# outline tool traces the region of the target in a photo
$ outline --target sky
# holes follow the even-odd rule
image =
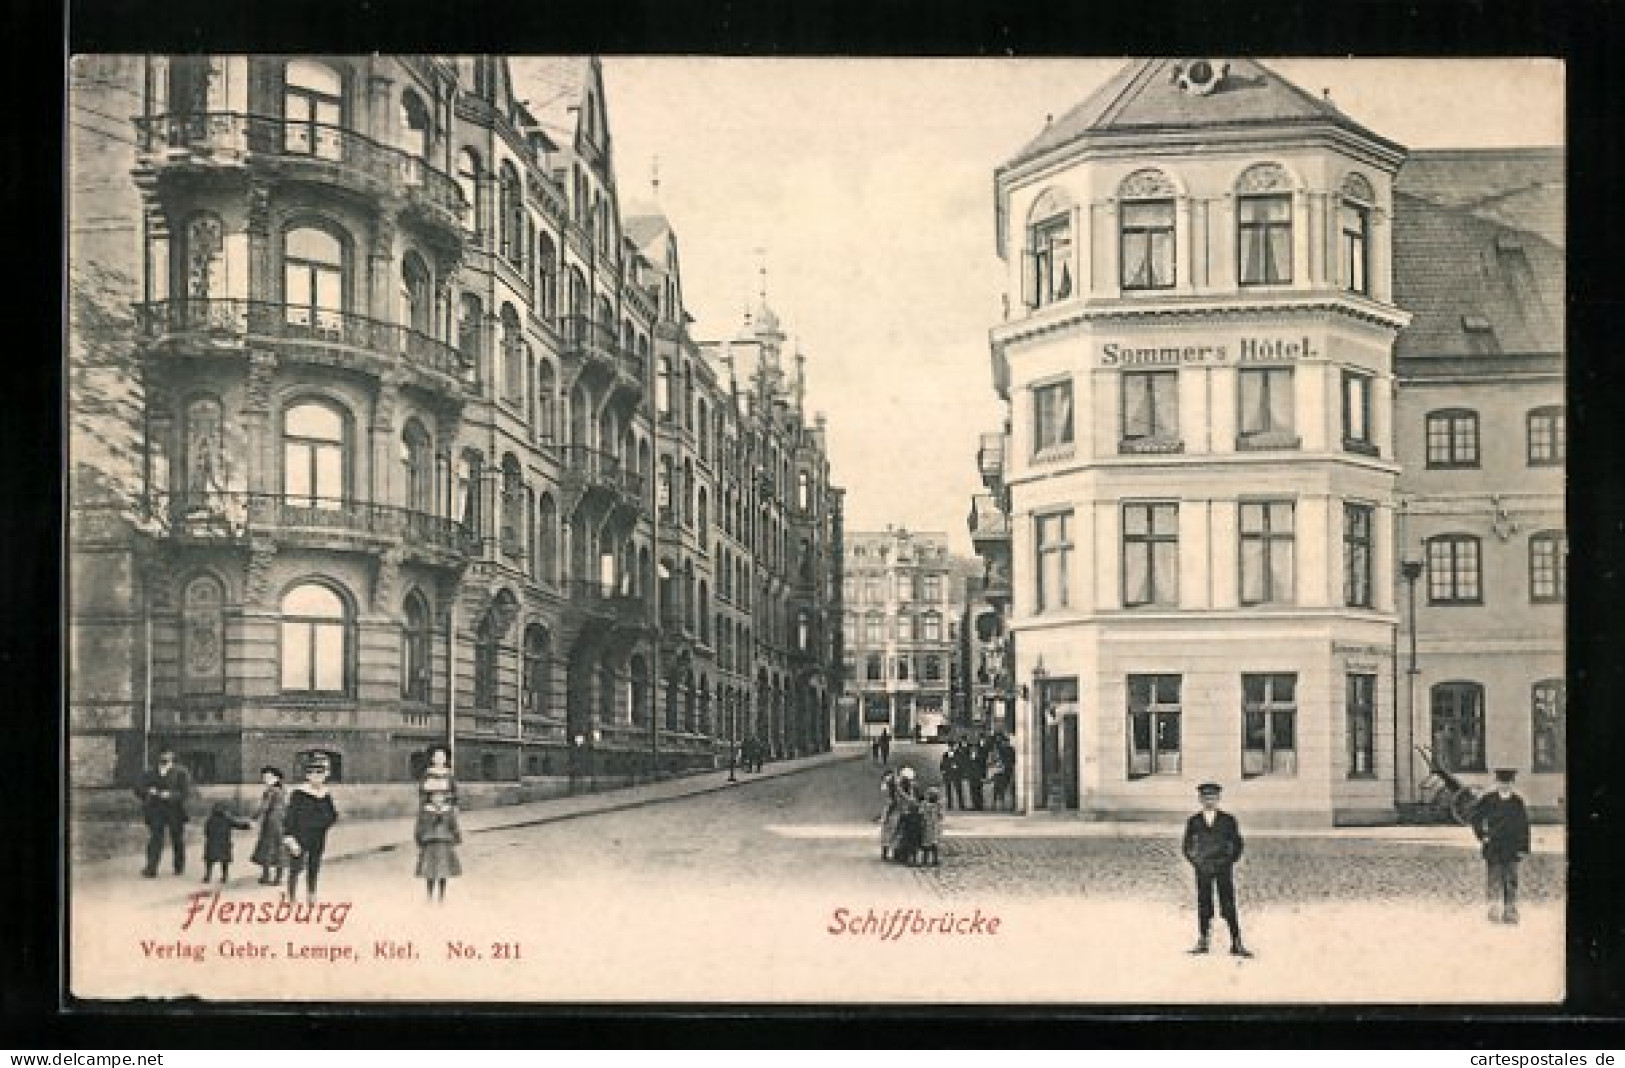
[[[605,94],[623,215],[657,201],[678,234],[685,299],[700,340],[733,336],[757,293],[764,264],[769,303],[807,359],[809,412],[827,412],[833,479],[847,488],[846,529],[857,532],[895,525],[947,533],[958,552],[971,551],[965,523],[971,495],[981,490],[976,464],[978,434],[1001,428],[1004,406],[993,391],[987,331],[1000,319],[1005,275],[994,245],[993,171],[1042,129],[1047,115],[1061,116],[1117,71],[1126,60],[604,57]],[[1316,60],[1268,60],[1266,65],[1312,94],[1327,89],[1340,109],[1375,132],[1413,149],[1563,144],[1563,67],[1553,60]]]

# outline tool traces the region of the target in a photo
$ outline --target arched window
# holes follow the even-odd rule
[[[489,712],[495,708],[498,649],[496,627],[491,615],[488,611],[477,626],[475,644],[473,707],[477,710]]]
[[[408,251],[402,259],[402,278],[403,322],[417,333],[432,337],[434,333],[434,311],[431,275],[422,257],[415,251]]]
[[[549,233],[540,233],[537,243],[537,261],[538,265],[537,282],[537,314],[546,321],[552,322],[557,318],[558,296],[558,259],[555,245]]]
[[[649,721],[651,712],[647,663],[642,656],[632,656],[629,665],[630,687],[630,719],[633,724],[646,725]]]
[[[542,443],[550,445],[556,443],[558,431],[557,420],[557,377],[551,362],[545,358],[540,362],[538,376],[538,436]]]
[[[222,405],[216,397],[202,396],[188,402],[185,409],[185,483],[186,497],[183,508],[188,512],[199,510],[214,514],[221,502],[219,496],[226,488],[226,454],[222,443],[223,425]]]
[[[512,163],[503,159],[498,170],[498,247],[502,256],[513,263],[521,259],[520,244],[522,207],[518,174]]]
[[[810,472],[800,471],[797,476],[797,497],[796,501],[798,509],[804,512],[810,511],[812,507],[812,484]]]
[[[544,716],[548,714],[551,683],[551,653],[550,637],[546,628],[538,624],[532,624],[525,632],[522,689],[522,713],[527,716]]]
[[[708,505],[706,489],[702,484],[697,490],[696,522],[697,538],[702,551],[708,550],[709,544],[708,511]]]
[[[324,229],[305,226],[286,230],[283,243],[285,316],[288,326],[304,329],[320,335],[336,335],[342,331],[342,315],[346,306],[344,246],[338,237]]]
[[[1473,682],[1448,682],[1433,686],[1431,690],[1431,732],[1434,756],[1441,766],[1452,771],[1482,771],[1486,770],[1484,689],[1481,685]]]
[[[1119,186],[1120,272],[1121,285],[1124,290],[1166,289],[1174,287],[1176,278],[1175,241],[1175,188],[1165,175],[1153,168],[1130,174]]]
[[[431,645],[431,617],[426,601],[421,593],[415,590],[408,595],[404,604],[402,632],[402,698],[408,701],[426,703],[430,701],[432,674]]]
[[[181,642],[181,689],[184,694],[218,694],[224,691],[224,588],[219,580],[209,575],[199,575],[188,582],[184,588]]]
[[[525,371],[522,350],[522,335],[517,312],[512,304],[504,302],[500,312],[501,336],[500,355],[502,362],[500,377],[503,387],[504,397],[511,402],[519,400],[522,396],[524,385],[523,381]]]
[[[416,512],[430,515],[434,509],[434,467],[431,438],[420,420],[414,417],[408,419],[402,433],[401,446],[406,508]]]
[[[708,406],[702,397],[697,403],[697,425],[699,452],[702,460],[709,462],[711,458],[710,453],[710,421],[708,415]]]
[[[465,200],[471,209],[468,219],[468,228],[475,233],[482,232],[482,223],[485,212],[482,188],[482,170],[480,156],[473,149],[465,148],[458,153],[457,180]]]
[[[1343,181],[1340,192],[1339,215],[1339,260],[1343,289],[1362,294],[1369,294],[1369,251],[1371,218],[1375,205],[1375,194],[1370,184],[1362,175],[1351,173]]]
[[[1289,285],[1293,279],[1293,218],[1290,175],[1278,164],[1266,163],[1247,168],[1237,180],[1236,192],[1239,280],[1241,285]]]
[[[348,694],[350,690],[350,620],[346,602],[332,589],[319,583],[307,582],[291,587],[283,597],[280,608],[280,683],[282,692],[338,695]]]
[[[300,507],[338,509],[345,500],[348,483],[348,454],[345,416],[338,410],[325,403],[312,401],[297,404],[285,410],[283,425],[283,492],[286,503]]]
[[[458,332],[458,347],[467,362],[475,368],[480,367],[482,329],[484,316],[482,302],[477,295],[465,292],[461,296],[459,307]]]
[[[554,584],[558,581],[558,562],[559,556],[557,507],[551,493],[544,492],[541,497],[538,519],[538,574],[543,581]]]
[[[711,641],[709,599],[708,584],[703,578],[698,581],[698,604],[697,608],[699,637],[703,644],[709,645]]]
[[[465,449],[459,458],[457,473],[456,498],[455,502],[456,514],[462,524],[473,532],[480,533],[483,519],[480,503],[483,472],[483,456],[476,450]]]
[[[427,162],[430,158],[432,141],[432,122],[429,110],[419,95],[410,88],[403,92],[401,100],[401,126],[404,150],[421,161]],[[408,171],[409,176],[416,172]]]
[[[305,59],[295,59],[286,64],[284,82],[284,151],[290,154],[309,155],[336,160],[343,159],[344,85],[340,73],[326,63]]]
[[[683,522],[685,526],[693,527],[695,520],[695,479],[693,462],[691,458],[685,458],[683,466],[683,479],[681,489],[681,493],[683,504]]]
[[[520,556],[522,549],[522,534],[523,479],[518,460],[509,452],[501,460],[502,480],[502,501],[500,530],[499,534],[502,551],[510,557]]]
[[[1074,203],[1071,197],[1060,190],[1048,189],[1037,198],[1028,216],[1027,245],[1023,255],[1023,298],[1028,307],[1043,307],[1073,296],[1075,287],[1072,221]]]
[[[655,390],[656,411],[663,420],[670,421],[672,406],[671,389],[672,367],[669,357],[661,356],[658,362]]]

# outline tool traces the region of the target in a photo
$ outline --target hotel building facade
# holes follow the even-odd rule
[[[996,171],[998,253],[1008,266],[1009,314],[991,333],[994,385],[1009,407],[1004,432],[984,437],[979,462],[988,494],[974,501],[970,528],[992,576],[1009,574],[1009,625],[1025,805],[1104,818],[1160,818],[1188,809],[1199,781],[1226,783],[1228,806],[1268,823],[1389,823],[1414,810],[1429,788],[1418,744],[1479,785],[1497,765],[1522,768],[1536,809],[1555,811],[1562,801],[1562,354],[1561,161],[1548,154],[1497,167],[1494,154],[1416,156],[1249,60],[1135,61]],[[1438,279],[1477,274],[1491,280],[1451,286]]]
[[[173,746],[201,783],[240,783],[316,750],[329,754],[338,780],[391,783],[417,775],[429,744],[449,741],[464,780],[510,782],[663,774],[727,764],[730,746],[755,735],[776,759],[828,749],[839,679],[840,490],[831,484],[823,420],[804,417],[800,377],[779,372],[781,335],[766,300],[742,340],[762,355],[743,373],[695,334],[683,301],[677,234],[657,208],[622,207],[600,67],[595,58],[158,56],[76,59],[71,99],[86,112],[137,117],[76,128],[71,167],[73,440],[70,728],[75,786],[129,784],[157,745]]]

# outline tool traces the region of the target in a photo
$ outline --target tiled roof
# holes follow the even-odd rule
[[[1412,324],[1401,333],[1395,347],[1395,357],[1465,357],[1504,354],[1547,354],[1564,352],[1565,268],[1561,226],[1564,183],[1560,151],[1479,150],[1415,153],[1401,169],[1395,184],[1393,230],[1395,303],[1413,315]]]
[[[1186,91],[1178,85],[1176,68],[1189,60],[1157,58],[1135,60],[1076,107],[1048,126],[1006,165],[1011,167],[1090,133],[1241,124],[1283,124],[1330,121],[1369,136],[1374,136],[1329,102],[1312,96],[1255,61],[1246,59],[1223,60],[1230,68],[1215,90],[1206,95]]]

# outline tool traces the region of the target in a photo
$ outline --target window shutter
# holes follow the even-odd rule
[[[1036,251],[1031,248],[1025,248],[1022,253],[1022,259],[1021,298],[1024,305],[1030,308],[1035,308],[1038,304]]]

